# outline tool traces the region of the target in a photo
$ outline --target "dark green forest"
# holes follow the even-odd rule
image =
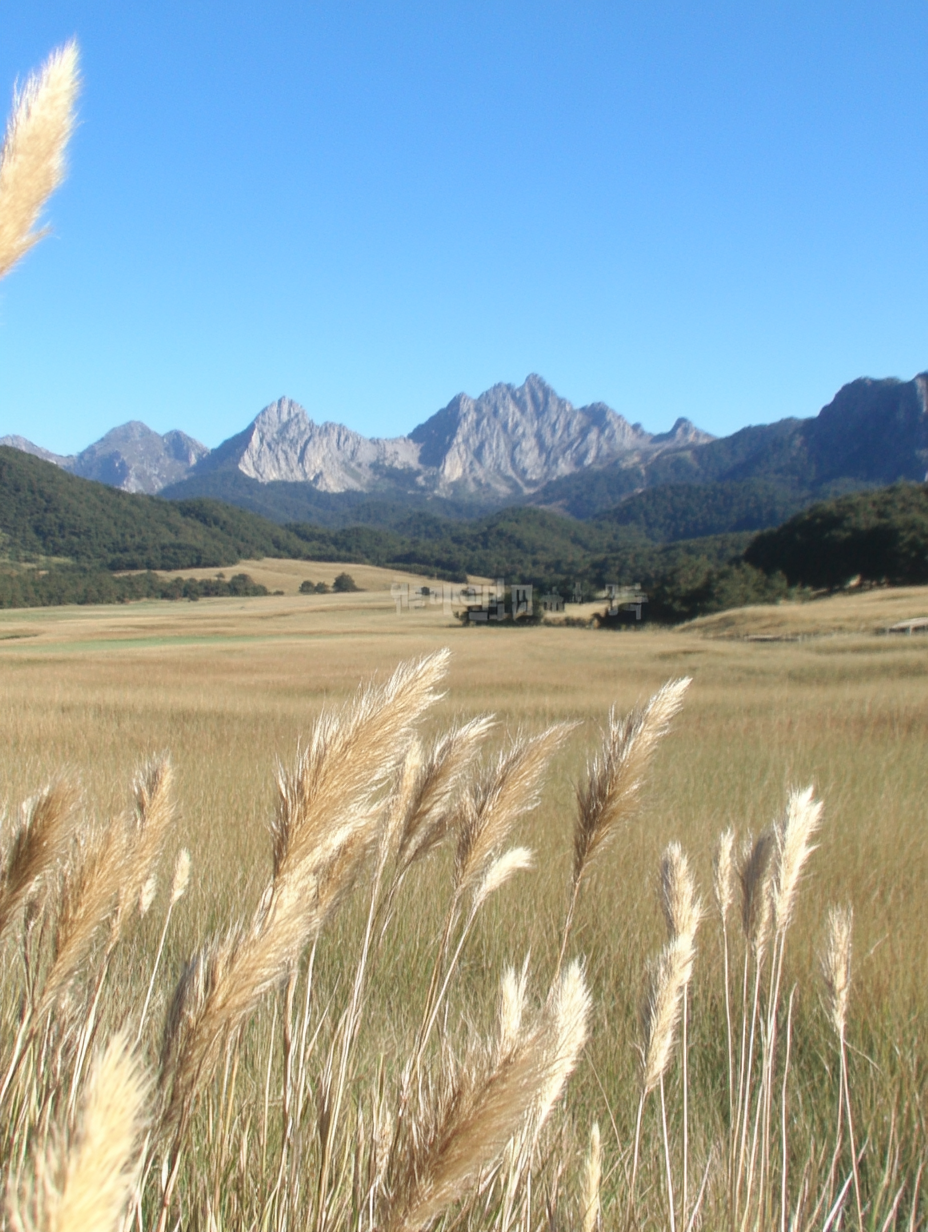
[[[778,571],[792,584],[820,588],[836,588],[858,577],[863,583],[920,584],[928,583],[928,485],[901,483],[882,489],[849,495],[813,506],[776,528],[757,535],[745,552],[745,561],[769,574]]]
[[[247,510],[204,497],[176,501],[130,494],[73,476],[31,455],[0,447],[0,606],[116,602],[148,597],[196,599],[214,594],[263,592],[244,576],[197,583],[163,582],[150,571],[229,566],[247,558],[276,557],[362,563],[399,568],[457,582],[473,573],[591,598],[609,583],[642,585],[649,593],[648,618],[671,623],[746,603],[772,602],[800,588],[833,589],[858,575],[864,582],[928,582],[928,497],[924,485],[908,483],[851,494],[795,512],[805,499],[767,479],[705,484],[670,484],[645,491],[585,521],[536,507],[512,506],[479,519],[457,520],[392,502],[365,501],[356,508],[364,523],[337,528],[304,521],[282,525]],[[772,521],[783,522],[777,529],[752,533]]]

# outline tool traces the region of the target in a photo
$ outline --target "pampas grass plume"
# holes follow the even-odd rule
[[[713,894],[721,921],[725,924],[734,899],[735,879],[735,831],[729,828],[719,836],[713,856]]]
[[[783,933],[789,926],[794,908],[801,874],[808,857],[814,849],[810,841],[821,821],[822,803],[813,799],[813,787],[809,786],[804,791],[791,791],[783,819],[775,828],[777,855],[773,889],[773,922],[777,933]]]
[[[23,89],[16,92],[0,156],[0,278],[48,232],[34,229],[45,201],[63,180],[65,172],[65,148],[74,126],[74,105],[79,85],[77,43],[72,40],[51,55],[39,73],[31,76]]]
[[[595,1121],[591,1128],[590,1144],[584,1170],[582,1205],[582,1232],[594,1232],[598,1224],[600,1208],[601,1162],[601,1141],[599,1125]]]
[[[466,1067],[460,1088],[449,1101],[444,1118],[421,1148],[421,1156],[408,1161],[406,1186],[401,1186],[393,1201],[393,1208],[384,1222],[388,1232],[413,1232],[426,1226],[452,1202],[463,1195],[468,1184],[484,1168],[490,1165],[533,1112],[538,1126],[543,1120],[540,1108],[550,1108],[576,1064],[585,1040],[589,1000],[580,963],[572,963],[562,976],[538,1021],[529,1028],[521,1027],[515,1045],[502,1056],[498,1051],[495,1062],[482,1078]]]
[[[533,852],[524,846],[511,849],[492,862],[475,890],[473,909],[477,911],[488,898],[508,881],[516,872],[531,869],[533,865]]]
[[[828,918],[826,946],[821,962],[827,997],[827,1005],[830,1019],[838,1036],[843,1039],[844,1035],[851,979],[852,935],[853,912],[851,905],[831,907]]]
[[[775,840],[774,836],[768,829],[747,849],[739,872],[742,895],[742,924],[745,938],[758,961],[762,959],[769,937],[773,914],[773,902],[772,893]]]
[[[0,934],[4,931],[19,909],[27,903],[41,879],[56,869],[66,857],[71,840],[79,797],[74,785],[61,779],[50,784],[39,793],[23,803],[17,828],[5,856],[0,885]]]
[[[188,849],[182,848],[178,853],[173,874],[170,898],[170,906],[175,905],[184,895],[188,886],[191,870],[191,857]]]
[[[691,977],[695,955],[693,934],[684,934],[669,941],[660,954],[650,965],[648,975],[648,988],[642,1005],[641,1018],[643,1040],[641,1081],[643,1097],[648,1095],[659,1083],[669,1064],[676,1032],[683,1006],[683,995]]]
[[[138,1146],[145,1124],[145,1109],[151,1085],[129,1045],[126,1032],[116,1034],[97,1060],[90,1075],[74,1140],[66,1151],[54,1152],[45,1160],[37,1163],[37,1176],[30,1193],[11,1200],[13,1225],[25,1232],[113,1232],[121,1226],[129,1200],[136,1186],[140,1159]]]
[[[702,908],[698,898],[688,860],[679,843],[671,842],[663,853],[660,869],[660,903],[671,939],[686,935],[694,936],[702,914]]]
[[[627,819],[639,793],[646,771],[660,738],[667,732],[670,723],[681,707],[684,694],[691,681],[687,677],[667,682],[643,707],[636,708],[622,721],[610,712],[609,725],[602,753],[590,763],[586,782],[578,791],[578,811],[574,844],[574,883],[577,887],[594,859],[616,832],[619,824]]]

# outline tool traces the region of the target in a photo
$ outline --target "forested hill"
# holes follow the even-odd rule
[[[166,569],[230,565],[241,559],[271,556],[300,558],[306,555],[306,544],[288,530],[253,513],[206,498],[173,503],[153,497],[131,494],[70,474],[45,461],[12,448],[0,446],[0,553],[11,561],[58,558],[111,570]]]
[[[850,495],[815,505],[777,528],[756,536],[745,553],[745,561],[768,574],[781,573],[790,583],[817,588],[836,588],[857,577],[864,583],[921,584],[928,582],[928,484],[898,484],[878,490]]]

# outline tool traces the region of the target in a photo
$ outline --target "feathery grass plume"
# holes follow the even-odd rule
[[[275,877],[287,875],[307,860],[318,867],[340,847],[349,833],[368,821],[375,808],[375,798],[404,756],[413,735],[413,726],[427,707],[439,699],[435,687],[446,670],[450,652],[446,648],[422,659],[401,664],[385,685],[366,687],[343,713],[325,712],[315,723],[307,747],[301,751],[292,772],[281,767],[278,774],[278,804],[272,832]]]
[[[126,827],[116,820],[101,829],[89,827],[78,836],[63,874],[59,910],[55,928],[53,961],[43,990],[40,1012],[45,1012],[76,976],[98,932],[104,924],[113,922],[117,911],[120,892],[128,877],[126,866],[128,855]]]
[[[532,1027],[521,1026],[515,1044],[504,1054],[496,1053],[496,1060],[482,1074],[475,1060],[462,1067],[437,1123],[414,1140],[414,1148],[405,1162],[405,1174],[397,1188],[383,1225],[388,1232],[415,1232],[428,1224],[464,1192],[476,1175],[496,1159],[532,1110],[554,1090],[559,1093],[576,1062],[585,1039],[589,1001],[579,964],[572,964]]]
[[[735,831],[729,828],[719,836],[713,855],[713,894],[723,926],[727,923],[728,913],[734,900],[735,862],[734,852],[735,844]]]
[[[702,907],[698,897],[687,857],[678,842],[671,842],[666,848],[661,860],[660,871],[660,902],[670,937],[675,938],[685,934],[695,934],[702,915]]]
[[[163,851],[169,829],[177,813],[172,795],[173,771],[169,755],[163,754],[143,765],[133,780],[134,807],[126,822],[127,857],[124,884],[120,887],[119,910],[119,924],[124,923],[132,904],[141,897],[145,884],[154,873]]]
[[[18,1232],[118,1232],[137,1183],[140,1159],[139,1144],[145,1126],[150,1084],[123,1031],[115,1035],[95,1063],[87,1083],[75,1139],[65,1151],[52,1148],[44,1159],[36,1158],[36,1176],[23,1194],[10,1193],[11,1221]]]
[[[589,1151],[585,1163],[581,1207],[581,1232],[594,1232],[598,1225],[600,1212],[601,1162],[601,1142],[599,1124],[594,1121],[591,1131]]]
[[[169,901],[172,908],[183,897],[188,886],[191,870],[191,857],[188,848],[181,848],[176,858]]]
[[[574,886],[578,887],[592,862],[614,834],[620,822],[627,820],[643,782],[645,773],[658,743],[682,705],[683,695],[692,680],[686,677],[667,682],[643,707],[637,707],[621,721],[611,712],[602,752],[589,764],[586,783],[578,789],[578,811],[574,840]]]
[[[773,915],[773,899],[772,895],[776,839],[771,830],[765,830],[748,850],[743,860],[739,873],[742,895],[742,924],[745,937],[759,964],[762,959],[769,938]]]
[[[24,88],[14,94],[13,107],[0,153],[0,278],[48,232],[34,229],[45,201],[63,180],[65,172],[65,148],[74,126],[74,107],[79,85],[77,44],[73,40],[51,54],[40,73],[30,76]]]
[[[666,1071],[672,1052],[676,1030],[682,1013],[683,995],[691,977],[695,955],[694,934],[686,933],[673,938],[666,944],[658,957],[649,964],[646,993],[641,1009],[642,1049],[641,1086],[643,1099],[657,1086]]]
[[[822,803],[813,799],[814,788],[810,786],[803,791],[791,791],[784,816],[775,828],[776,858],[772,890],[773,898],[773,925],[778,934],[785,932],[791,920],[803,866],[814,849],[809,842],[821,822]]]
[[[442,651],[416,662],[402,664],[384,686],[366,688],[345,715],[322,714],[293,772],[278,772],[278,806],[272,831],[274,872],[249,926],[234,926],[223,939],[211,941],[191,960],[177,988],[167,1021],[162,1049],[161,1083],[170,1087],[167,1122],[179,1125],[197,1089],[207,1083],[220,1059],[224,1043],[244,1024],[262,996],[278,984],[348,891],[378,842],[381,813],[375,797],[404,757],[413,735],[413,724],[438,696],[434,688],[447,667],[448,651]]]
[[[392,790],[385,807],[385,820],[383,838],[383,861],[398,853],[406,821],[413,810],[424,762],[424,751],[420,739],[414,738],[409,743],[405,756],[397,769]]]
[[[157,892],[158,880],[156,874],[151,874],[145,882],[140,891],[138,903],[138,909],[140,918],[144,918],[151,907]]]
[[[0,881],[0,936],[30,898],[43,878],[55,871],[67,855],[79,800],[78,794],[73,784],[60,780],[51,783],[39,793],[24,802],[20,810],[19,822],[4,859]]]
[[[694,937],[702,915],[702,907],[697,895],[688,860],[679,843],[671,842],[663,854],[660,867],[660,901],[671,941]],[[688,1022],[688,990],[684,984],[681,1007],[682,1023],[681,1033],[683,1113],[683,1175],[682,1198],[684,1213],[688,1203],[689,1129],[689,1097],[688,1064],[689,1039]]]
[[[188,964],[176,989],[165,1025],[161,1062],[161,1085],[171,1089],[164,1125],[177,1128],[197,1091],[208,1083],[220,1062],[224,1046],[246,1022],[262,997],[276,987],[295,963],[306,944],[317,935],[329,915],[352,886],[359,866],[364,863],[376,845],[376,835],[370,831],[349,837],[326,868],[299,881],[292,877],[270,884],[249,926],[234,925],[223,938],[206,944]]]
[[[491,895],[505,884],[516,872],[531,869],[534,863],[533,853],[530,849],[520,846],[509,850],[492,862],[476,888],[474,895],[473,909],[475,913]]]
[[[548,1058],[548,1074],[538,1096],[534,1112],[534,1126],[536,1137],[562,1093],[567,1080],[575,1067],[587,1039],[587,1028],[591,999],[586,984],[581,960],[574,960],[562,971],[549,996],[548,1012],[553,1024],[553,1039]]]
[[[850,904],[840,907],[832,907],[829,912],[826,948],[821,960],[830,1019],[838,1037],[840,1060],[840,1079],[839,1112],[836,1131],[835,1162],[838,1155],[841,1139],[841,1106],[842,1101],[847,1121],[858,1226],[863,1227],[863,1208],[857,1148],[848,1074],[846,1040],[845,1035],[847,1007],[851,980],[852,934],[853,913]]]
[[[513,967],[507,967],[501,981],[498,1016],[497,1062],[505,1057],[515,1046],[519,1038],[527,997],[528,967],[527,957],[519,974]]]
[[[827,1007],[830,1020],[839,1038],[844,1038],[851,974],[853,909],[849,904],[830,908],[828,917],[826,947],[821,959],[821,965],[827,996]]]
[[[517,738],[508,751],[501,754],[495,767],[464,800],[459,836],[456,867],[457,893],[463,894],[478,883],[498,848],[506,839],[517,819],[538,804],[542,776],[551,758],[573,727],[569,724],[556,724],[531,739]]]
[[[495,724],[491,716],[481,716],[442,735],[435,743],[421,766],[402,826],[398,854],[400,868],[403,873],[414,863],[428,855],[448,834],[453,825],[456,801],[464,777],[486,736]]]

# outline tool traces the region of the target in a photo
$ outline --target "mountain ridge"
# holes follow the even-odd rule
[[[727,508],[741,518],[771,517],[844,492],[906,479],[922,481],[928,472],[928,371],[909,380],[860,378],[843,386],[817,416],[745,427],[727,437],[713,438],[682,418],[666,433],[650,434],[600,402],[577,408],[534,373],[519,386],[498,383],[475,399],[463,392],[402,438],[369,438],[335,422],[315,423],[300,405],[285,396],[266,406],[247,427],[211,450],[177,430],[160,436],[136,421],[116,428],[79,454],[64,458],[16,436],[0,441],[79,474],[129,491],[158,493],[170,499],[212,496],[279,520],[345,525],[361,506],[376,501],[468,518],[508,505],[529,504],[582,519],[596,517],[656,488],[668,489],[668,499],[627,510],[632,520],[701,524],[685,487],[696,485],[720,517]],[[750,495],[743,486],[759,483],[762,488]]]
[[[390,438],[366,437],[337,422],[315,423],[300,404],[285,396],[265,406],[244,430],[231,436],[213,450],[176,431],[160,436],[136,421],[117,427],[79,454],[65,458],[17,437],[0,437],[0,443],[37,455],[77,474],[130,491],[155,493],[184,481],[233,470],[260,483],[307,483],[322,493],[382,492],[396,496],[418,492],[444,498],[470,498],[496,505],[520,499],[550,480],[622,458],[640,458],[713,439],[682,418],[667,433],[650,434],[601,402],[577,408],[534,373],[519,386],[499,383],[475,399],[463,392],[405,436]]]

